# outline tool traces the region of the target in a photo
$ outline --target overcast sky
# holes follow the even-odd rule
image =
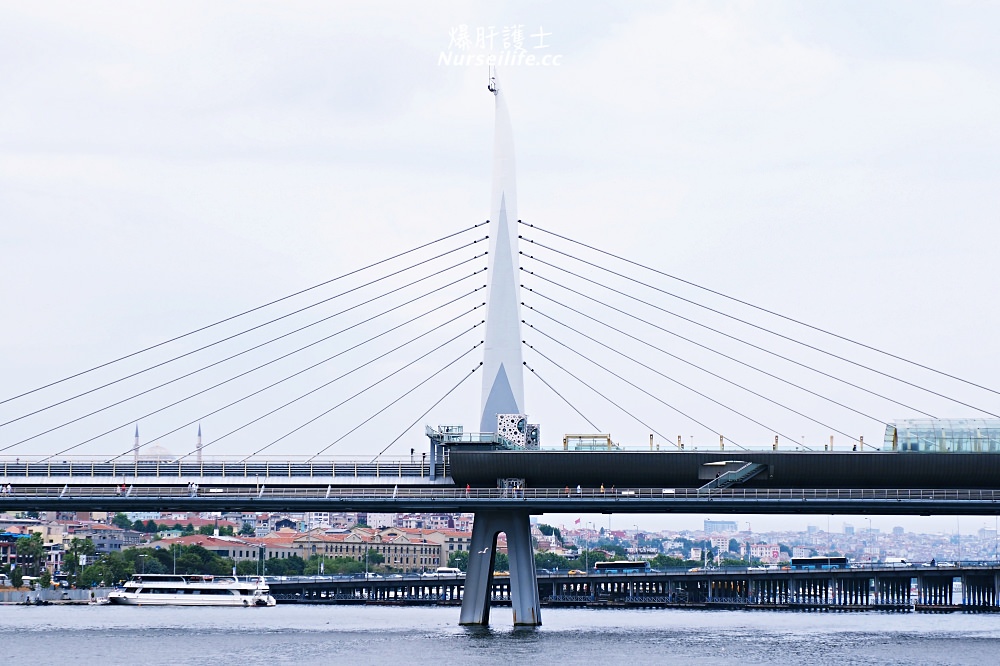
[[[995,250],[1000,240],[1000,52],[996,38],[1000,4],[983,2],[639,3],[438,3],[418,9],[411,3],[248,2],[226,3],[7,2],[0,2],[0,308],[0,398],[8,397],[482,221],[489,215],[493,107],[485,66],[448,64],[450,57],[489,54],[523,50],[548,62],[499,68],[513,119],[521,219],[990,387],[998,374]],[[777,432],[823,444],[833,432],[718,389],[727,403],[767,419],[768,431],[691,401],[710,431],[669,412],[653,425],[666,437],[714,443],[714,431],[761,446]],[[651,430],[572,386],[573,382],[526,353],[602,430],[626,444],[644,445]],[[557,446],[563,433],[590,429],[543,385],[526,378],[526,402],[548,445]],[[389,453],[423,448],[422,423],[477,423],[479,377],[409,431]],[[845,376],[940,416],[983,416],[979,412],[845,371]],[[801,408],[841,430],[880,443],[882,424],[806,400]],[[373,455],[422,411],[416,407],[337,451]],[[909,380],[999,413],[998,397],[926,374],[905,374]],[[844,399],[882,421],[919,415],[886,401],[843,393]],[[82,440],[84,430],[69,430],[9,453],[49,453]],[[123,427],[78,453],[117,452],[131,444],[131,427]],[[271,432],[219,442],[218,453],[240,453],[284,430]],[[0,432],[2,445],[53,423],[44,415]],[[338,435],[333,427],[282,452],[309,455]],[[3,421],[50,403],[35,397],[0,406]],[[163,444],[176,454],[194,442],[192,427]],[[166,424],[142,421],[143,433],[165,432]],[[770,386],[778,400],[799,400],[786,389]],[[900,374],[913,370],[858,356]],[[861,353],[825,341],[840,353]],[[426,406],[444,392],[428,391]]]

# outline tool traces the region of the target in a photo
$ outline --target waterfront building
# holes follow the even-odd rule
[[[779,544],[761,544],[751,544],[750,549],[750,556],[752,560],[758,560],[764,563],[776,563],[783,559]]]
[[[232,559],[236,562],[252,560],[257,561],[260,556],[260,550],[258,546],[248,539],[228,536],[206,535],[198,534],[159,540],[157,547],[169,549],[172,545],[185,546],[199,546],[220,557]]]

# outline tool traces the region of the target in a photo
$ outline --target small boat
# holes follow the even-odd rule
[[[108,594],[108,603],[120,605],[170,605],[193,606],[275,606],[276,602],[263,578],[247,578],[242,580],[234,576],[217,577],[209,575],[135,574],[123,587]]]

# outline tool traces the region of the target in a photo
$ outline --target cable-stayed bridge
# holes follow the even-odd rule
[[[997,391],[614,254],[545,226],[522,223],[517,216],[513,147],[505,102],[494,80],[497,112],[492,218],[206,325],[54,380],[14,390],[0,400],[0,509],[475,511],[474,549],[462,622],[488,622],[488,583],[497,532],[508,533],[516,623],[540,623],[528,529],[528,514],[545,512],[996,513],[999,449]],[[577,434],[545,448],[539,428],[555,421]],[[963,439],[936,432],[946,416],[965,416]],[[528,422],[525,379],[544,409],[537,425]],[[451,425],[421,432],[425,423],[454,423],[479,409],[472,433]],[[630,434],[624,446],[607,435],[611,425]],[[912,419],[898,427],[885,413]],[[804,427],[824,436],[796,436]],[[682,426],[700,437],[676,435]],[[875,429],[881,441],[860,434]]]

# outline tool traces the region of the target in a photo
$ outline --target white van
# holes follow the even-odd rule
[[[437,575],[460,576],[465,574],[459,568],[451,567],[438,567],[435,572]]]

